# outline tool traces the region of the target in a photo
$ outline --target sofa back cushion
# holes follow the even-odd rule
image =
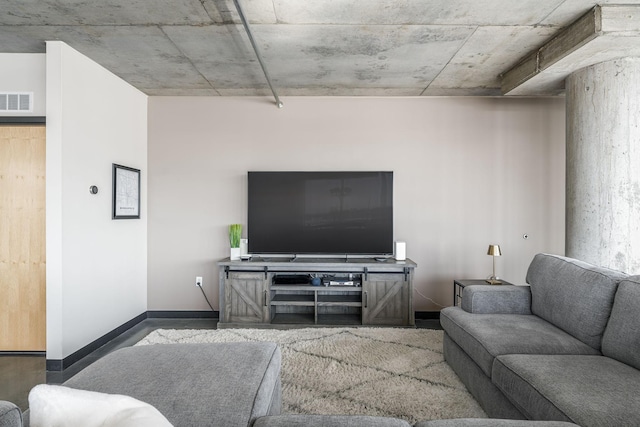
[[[618,283],[629,276],[620,272],[596,266],[570,258],[547,254],[537,254],[529,266],[526,279],[531,286],[532,302],[531,312],[560,328],[595,349],[600,350],[602,337],[610,315]]]
[[[640,370],[640,331],[640,296],[640,276],[634,276],[621,282],[616,293],[612,313],[603,336],[602,347],[602,351],[603,355],[610,357],[636,368]]]

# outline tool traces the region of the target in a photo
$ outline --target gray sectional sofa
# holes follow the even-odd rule
[[[530,286],[469,286],[464,289],[461,307],[448,307],[441,312],[445,358],[492,419],[469,419],[421,421],[414,427],[544,427],[595,426],[640,426],[640,276],[633,277],[559,256],[540,254],[531,262],[527,277]],[[274,343],[217,343],[213,344],[173,344],[124,348],[105,356],[63,384],[71,388],[114,394],[124,394],[153,405],[175,426],[273,427],[411,427],[407,422],[395,418],[327,415],[281,415],[280,350]],[[0,402],[0,427],[23,427],[23,413],[10,402]],[[24,426],[29,426],[28,411],[24,418]]]
[[[449,307],[441,311],[441,323],[444,330],[444,354],[446,360],[490,417],[500,418],[568,421],[585,427],[598,426],[640,426],[640,276],[630,276],[565,257],[538,253],[530,264],[527,274],[528,286],[468,286],[464,290],[460,307]]]

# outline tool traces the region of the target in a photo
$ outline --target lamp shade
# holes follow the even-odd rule
[[[489,245],[487,255],[496,256],[501,256],[501,252],[500,247],[499,245]]]

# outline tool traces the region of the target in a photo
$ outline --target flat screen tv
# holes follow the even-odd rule
[[[248,249],[251,254],[317,255],[359,255],[384,256],[393,254],[393,172],[248,172]]]

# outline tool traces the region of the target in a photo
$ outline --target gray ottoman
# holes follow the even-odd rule
[[[127,395],[155,406],[174,426],[206,426],[245,427],[251,425],[257,417],[280,414],[281,402],[280,367],[282,354],[275,343],[254,343],[170,344],[139,346],[120,349],[100,359],[63,384],[68,387],[105,393]]]

